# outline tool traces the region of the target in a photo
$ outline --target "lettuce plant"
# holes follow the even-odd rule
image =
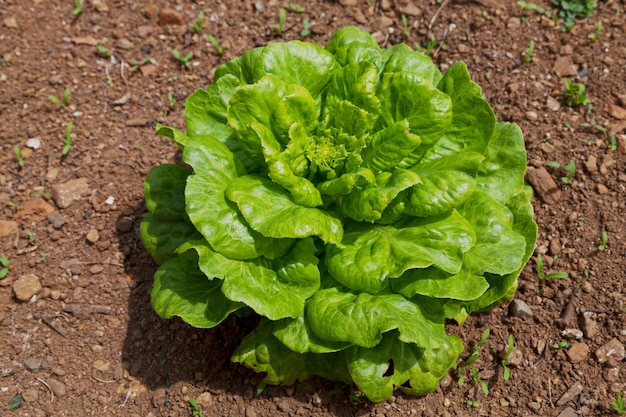
[[[157,133],[171,138],[181,149],[185,166],[166,164],[152,168],[145,181],[146,214],[141,226],[142,240],[160,266],[155,275],[151,298],[154,309],[165,318],[177,316],[196,328],[214,328],[230,314],[253,312],[260,317],[258,327],[244,338],[231,359],[264,374],[266,384],[289,384],[316,375],[356,385],[372,402],[385,401],[395,389],[419,396],[434,390],[464,350],[460,339],[445,332],[446,319],[454,319],[461,325],[468,314],[504,303],[515,294],[519,273],[531,255],[537,237],[530,197],[523,180],[526,158],[523,136],[516,124],[496,123],[494,113],[462,63],[457,63],[443,75],[427,56],[401,44],[382,50],[371,35],[352,26],[337,31],[325,48],[306,42],[274,43],[250,50],[216,69],[214,83],[187,98],[185,113],[187,132],[159,125]]]

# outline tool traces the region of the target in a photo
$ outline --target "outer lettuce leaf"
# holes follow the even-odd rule
[[[526,167],[526,156],[525,147],[521,130],[517,125],[505,123],[497,123],[492,137],[485,152],[486,159],[481,163],[477,177],[477,187],[501,203],[506,204],[509,200],[520,192],[524,184],[524,174]]]
[[[185,210],[185,198],[184,194],[186,178],[193,172],[187,168],[178,165],[170,164],[166,164],[154,167],[149,171],[144,184],[144,190],[146,205],[149,212],[153,214],[155,218],[166,220],[184,220],[189,219]]]
[[[459,339],[454,336],[446,336],[445,342],[439,347],[432,349],[425,349],[409,343],[404,343],[397,338],[396,332],[390,332],[384,336],[380,343],[375,348],[367,348],[355,347],[346,351],[348,369],[355,383],[372,402],[383,402],[392,395],[394,389],[398,388],[411,395],[424,395],[438,388],[439,382],[455,364],[459,354],[463,351],[463,345]]]
[[[368,33],[353,26],[349,26],[341,29],[334,33],[331,39],[326,46],[326,50],[333,54],[338,63],[344,67],[351,63],[369,62],[380,68],[382,67],[383,61],[381,50],[376,40]]]
[[[437,89],[426,80],[416,73],[403,72],[405,73],[384,73],[377,92],[382,105],[382,119],[386,125],[391,125],[396,122],[404,120],[408,121],[411,132],[419,136],[425,145],[429,145],[437,141],[448,128],[453,117],[451,100],[448,96]]]
[[[293,351],[299,353],[329,353],[344,350],[352,345],[346,342],[334,342],[325,340],[317,337],[310,327],[303,314],[294,319],[285,319],[275,322],[272,331],[275,337],[281,341],[286,346]]]
[[[384,73],[402,72],[411,72],[419,74],[433,85],[437,85],[442,77],[441,72],[428,56],[420,52],[415,51],[405,44],[397,44],[384,50],[383,55],[386,61],[383,70]]]
[[[307,302],[305,317],[311,329],[316,336],[324,340],[339,342],[346,342],[364,347],[373,347],[379,345],[383,333],[396,329],[400,332],[399,340],[408,343],[414,343],[422,347],[435,348],[445,343],[446,337],[443,321],[443,311],[437,301],[420,296],[410,300],[399,294],[387,293],[374,295],[367,293],[355,293],[344,288],[332,287],[320,290]]]
[[[317,236],[327,243],[341,244],[343,233],[343,228],[340,220],[324,211],[314,208],[303,207],[294,203],[287,192],[282,188],[269,180],[259,177],[247,175],[234,179],[226,189],[228,199],[236,203],[242,215],[254,230],[269,238],[304,238],[310,236]]]
[[[152,306],[159,315],[165,318],[170,318],[174,316],[178,316],[191,325],[200,328],[210,328],[216,326],[232,312],[244,306],[243,304],[231,301],[224,296],[221,291],[222,282],[218,280],[209,280],[198,268],[197,256],[191,253],[187,253],[173,258],[164,263],[155,274],[151,297]]]
[[[143,218],[140,228],[140,235],[144,246],[151,254],[156,262],[160,265],[172,258],[176,256],[176,249],[185,242],[191,239],[199,238],[200,235],[191,223],[187,221],[181,220],[166,221],[158,218],[150,213],[146,213]]]
[[[215,251],[204,241],[190,241],[180,247],[180,251],[191,249],[195,250],[199,257],[199,266],[202,272],[209,278],[217,278],[224,280],[222,291],[227,298],[234,301],[243,302],[261,315],[273,320],[277,320],[287,317],[296,318],[303,312],[305,300],[315,293],[320,285],[320,276],[317,266],[318,260],[315,254],[316,249],[311,239],[303,239],[298,241],[292,250],[287,254],[273,261],[263,258],[258,258],[246,261],[239,261],[230,259]]]
[[[278,257],[292,243],[268,238],[250,228],[241,215],[225,197],[225,192],[228,185],[245,172],[238,158],[222,143],[209,137],[203,137],[185,148],[183,155],[183,160],[194,168],[194,174],[189,176],[185,191],[186,209],[193,224],[215,250],[232,259],[251,259],[259,256]]]
[[[474,245],[476,237],[470,224],[456,210],[446,215],[422,220],[416,219],[405,224],[384,226],[360,224],[348,229],[342,243],[343,247],[329,246],[326,253],[326,264],[333,277],[343,284],[353,289],[375,293],[385,288],[387,278],[397,278],[410,268],[425,268],[433,265],[447,272],[454,274],[460,271],[464,254]]]

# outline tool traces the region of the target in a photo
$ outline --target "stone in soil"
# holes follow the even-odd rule
[[[42,220],[46,218],[50,213],[54,211],[54,207],[43,199],[38,197],[27,201],[23,204],[23,209],[18,211],[14,217],[14,220],[20,222],[24,221],[37,222]]]
[[[584,386],[580,383],[576,383],[569,388],[559,399],[557,402],[557,406],[561,406],[575,399],[579,395],[583,392]]]
[[[553,66],[553,71],[560,77],[569,77],[577,75],[577,71],[572,60],[571,56],[561,56],[556,59]]]
[[[558,203],[561,198],[561,191],[552,177],[544,167],[536,168],[532,167],[528,167],[526,173],[526,178],[542,201],[547,204],[552,205]]]
[[[67,391],[66,385],[56,379],[52,378],[50,378],[47,382],[47,383],[52,391],[55,395],[61,397],[65,395],[66,395]]]
[[[579,315],[579,325],[585,338],[590,339],[594,338],[597,333],[597,328],[598,326],[596,321],[594,320],[592,312],[584,312]]]
[[[79,178],[77,179],[70,180],[64,183],[53,186],[52,193],[52,198],[59,208],[68,208],[73,202],[78,201],[84,196],[89,193],[89,188],[87,178]]]
[[[567,351],[568,360],[572,363],[579,363],[585,361],[589,355],[590,349],[586,343],[582,342],[573,342],[571,346]]]
[[[570,407],[567,407],[559,413],[557,417],[578,417],[578,415],[574,409]]]
[[[21,301],[27,301],[42,290],[42,286],[39,278],[34,274],[25,274],[16,280],[13,284],[13,290],[16,298]]]
[[[509,312],[510,316],[515,317],[526,318],[530,318],[534,316],[533,312],[527,304],[523,301],[518,299],[514,299],[511,303],[509,307]]]
[[[615,338],[600,347],[595,351],[595,355],[599,363],[605,363],[611,360],[620,361],[624,359],[625,350],[623,344],[616,338]]]
[[[43,359],[39,358],[29,357],[24,360],[24,366],[29,370],[33,372],[35,372],[39,371],[43,363]]]
[[[66,223],[66,219],[64,217],[60,212],[56,210],[48,214],[47,218],[49,223],[53,226],[54,229],[59,229]]]
[[[182,25],[184,22],[183,15],[175,10],[167,8],[162,10],[160,14],[158,23],[160,26],[171,25]]]
[[[0,238],[4,238],[10,236],[14,236],[18,229],[18,223],[14,221],[2,220],[0,220]]]

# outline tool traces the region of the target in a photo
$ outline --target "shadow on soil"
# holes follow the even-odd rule
[[[242,338],[256,326],[258,320],[253,317],[244,319],[231,316],[214,329],[196,329],[177,318],[168,320],[159,317],[150,306],[150,292],[154,274],[158,267],[144,247],[139,236],[139,225],[146,210],[143,204],[125,212],[126,216],[120,216],[117,222],[132,222],[132,231],[117,234],[120,250],[125,256],[124,264],[125,272],[130,288],[130,295],[128,308],[129,322],[123,345],[122,360],[124,368],[150,390],[166,389],[164,404],[152,404],[160,408],[168,408],[168,388],[179,382],[189,383],[201,391],[209,391],[215,396],[225,396],[228,401],[243,401],[247,404],[255,398],[268,398],[278,402],[282,398],[297,403],[306,409],[318,407],[329,411],[339,417],[368,415],[373,408],[369,402],[353,401],[351,388],[343,384],[315,378],[296,384],[290,388],[279,386],[267,386],[259,397],[255,394],[263,376],[238,364],[230,363],[230,357]]]

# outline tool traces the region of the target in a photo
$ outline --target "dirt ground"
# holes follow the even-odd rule
[[[0,0],[0,254],[8,260],[8,273],[0,282],[0,416],[194,416],[257,417],[284,416],[616,416],[609,404],[626,391],[624,348],[626,341],[626,235],[624,230],[626,169],[626,3],[622,0],[600,0],[591,17],[577,20],[567,32],[549,1],[538,1],[534,11],[513,1],[295,0],[132,1],[128,0],[84,0],[82,12],[74,15],[74,0]],[[369,404],[348,386],[316,378],[288,387],[268,387],[257,393],[262,376],[229,361],[230,355],[253,324],[230,318],[213,330],[195,330],[181,321],[160,319],[150,308],[149,291],[156,267],[139,240],[138,227],[144,212],[143,181],[151,166],[176,160],[176,146],[154,134],[155,121],[183,128],[183,100],[195,90],[210,83],[215,67],[250,48],[274,41],[303,39],[324,44],[338,27],[357,24],[375,34],[383,47],[401,42],[427,49],[442,71],[458,60],[465,61],[501,121],[514,121],[522,127],[527,142],[529,178],[538,193],[534,203],[539,230],[536,254],[542,254],[543,270],[538,272],[535,255],[522,273],[515,303],[469,319],[464,326],[448,328],[464,340],[469,354],[487,328],[491,333],[475,365],[489,392],[468,373],[462,387],[454,370],[437,391],[421,399],[398,395],[381,404]],[[566,78],[585,86],[589,104],[569,107],[563,93]],[[498,353],[505,349],[510,334],[515,342],[507,381]],[[283,6],[287,17],[280,37],[273,29]],[[189,26],[202,10],[206,18],[198,33]],[[192,54],[188,68],[171,53]],[[221,56],[207,36],[212,34],[224,50]],[[550,278],[556,271],[568,273],[567,279]],[[310,34],[302,33],[305,18],[311,24]]]

